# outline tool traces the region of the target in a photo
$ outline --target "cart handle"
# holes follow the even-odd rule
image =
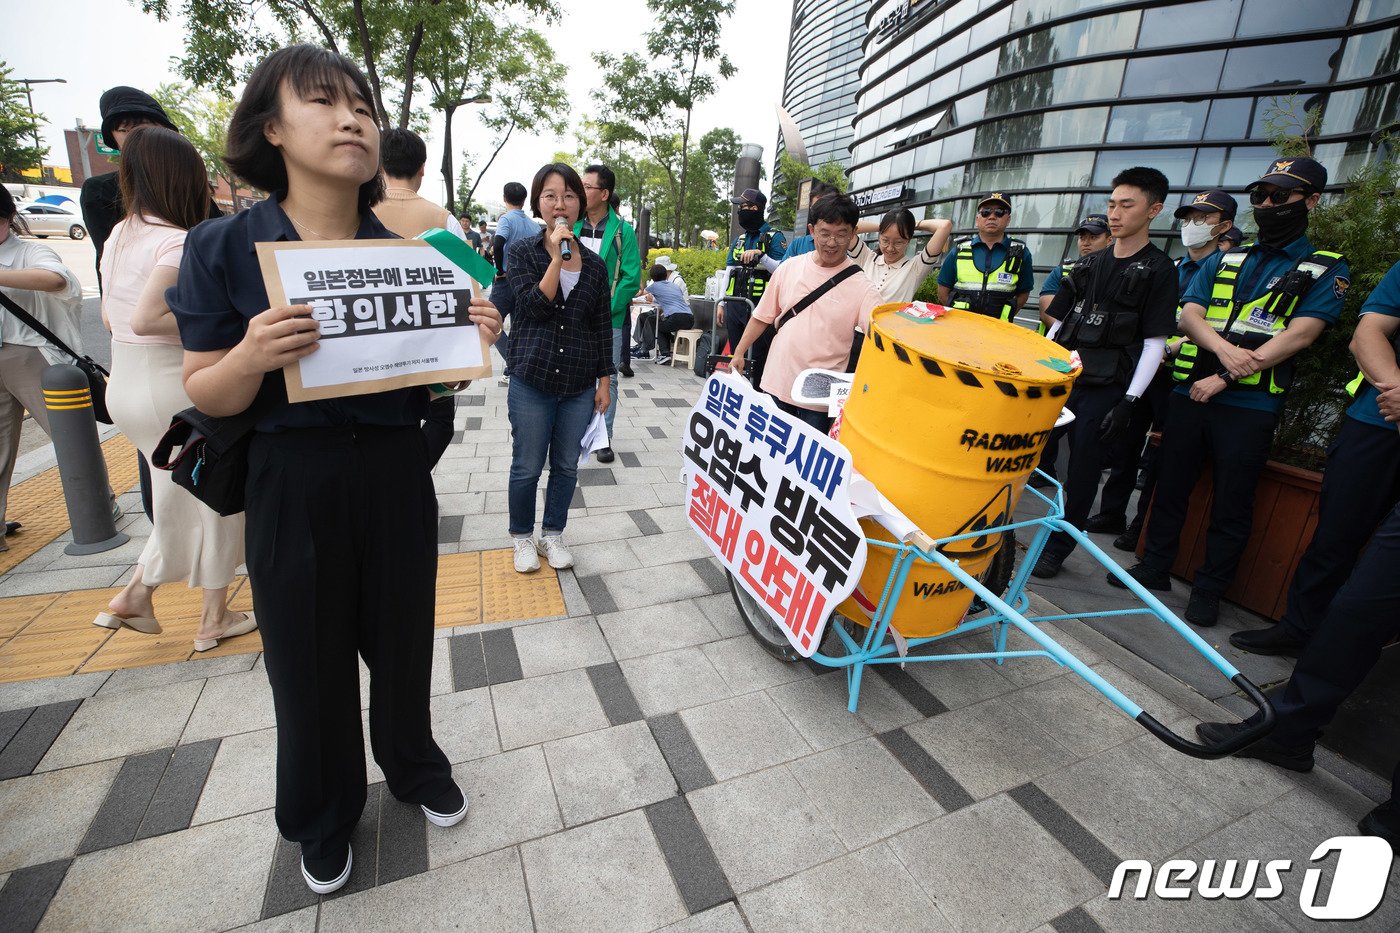
[[[1229,756],[1264,737],[1274,729],[1276,722],[1276,714],[1271,704],[1261,691],[1242,673],[1238,673],[1230,680],[1242,690],[1262,715],[1257,723],[1216,745],[1204,745],[1183,738],[1144,710],[1135,718],[1145,728],[1160,740],[1180,752],[1200,759],[1215,759]]]

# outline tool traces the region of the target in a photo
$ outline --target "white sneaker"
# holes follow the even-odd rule
[[[573,556],[562,540],[562,536],[558,534],[541,536],[538,546],[539,553],[543,555],[551,567],[557,570],[573,567]]]
[[[540,570],[540,565],[536,551],[536,546],[532,537],[519,537],[514,539],[514,569],[520,573],[530,573]]]
[[[498,381],[498,385],[504,387],[508,387],[510,383],[510,377],[507,375],[502,375]]]

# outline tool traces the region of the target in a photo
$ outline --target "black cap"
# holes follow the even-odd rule
[[[755,188],[747,188],[739,195],[730,198],[731,203],[737,205],[746,202],[757,205],[759,209],[763,209],[766,205],[767,198],[761,191]]]
[[[1086,232],[1099,235],[1109,232],[1108,219],[1105,213],[1092,213],[1087,215],[1074,230],[1075,234]]]
[[[1238,227],[1232,225],[1229,229],[1220,235],[1219,239],[1227,241],[1237,246],[1244,240],[1244,232]]]
[[[1279,157],[1273,161],[1264,175],[1246,187],[1247,192],[1262,183],[1268,183],[1287,189],[1306,187],[1318,193],[1325,188],[1328,178],[1327,169],[1308,156]]]
[[[141,117],[172,130],[178,130],[160,104],[150,95],[138,89],[126,86],[118,86],[105,91],[100,98],[101,132],[104,144],[114,149],[119,149],[114,136],[114,129],[126,118]]]
[[[999,192],[992,192],[980,199],[976,207],[980,209],[988,203],[1001,203],[1009,212],[1011,209],[1011,204],[1009,196]]]
[[[1204,213],[1219,212],[1227,219],[1232,219],[1236,217],[1238,208],[1237,200],[1221,189],[1208,189],[1197,194],[1188,201],[1183,203],[1173,214],[1178,219],[1183,219],[1193,212],[1198,211]]]

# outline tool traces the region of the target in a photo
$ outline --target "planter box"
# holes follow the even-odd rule
[[[1227,600],[1276,621],[1284,613],[1289,585],[1300,559],[1310,542],[1317,523],[1322,474],[1271,461],[1266,464],[1257,487],[1252,531],[1240,561],[1234,584],[1226,594]],[[1204,559],[1213,493],[1213,472],[1207,463],[1190,498],[1177,558],[1170,572],[1189,581]],[[1143,553],[1140,540],[1138,554]]]

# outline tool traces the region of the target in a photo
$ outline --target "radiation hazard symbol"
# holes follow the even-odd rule
[[[1011,516],[1011,487],[1009,483],[1002,487],[968,520],[953,534],[958,535],[1000,527],[1008,522]],[[995,534],[985,534],[977,537],[965,538],[945,544],[940,551],[951,557],[966,558],[977,557],[987,553],[996,547],[998,539]]]

